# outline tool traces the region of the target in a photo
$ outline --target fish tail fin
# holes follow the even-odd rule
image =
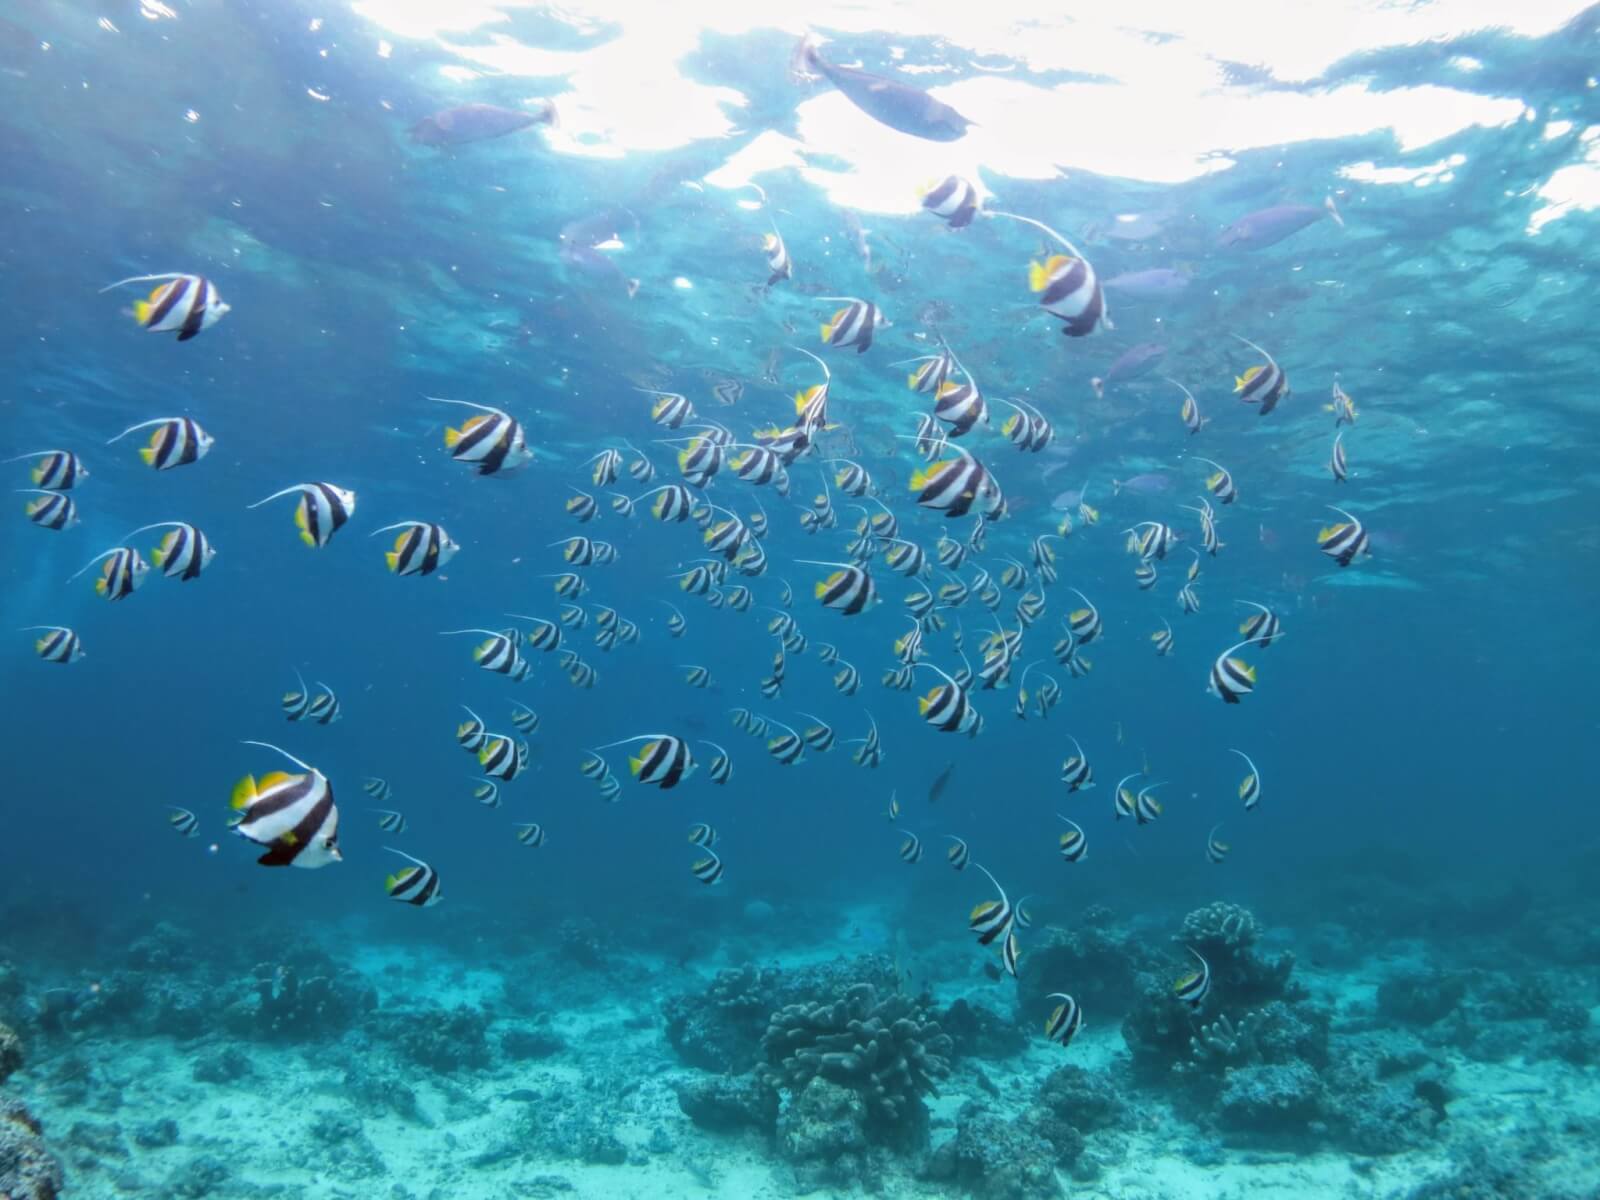
[[[397,570],[399,560],[399,556],[398,552],[392,550],[385,553],[385,559],[389,569],[393,572]]]
[[[145,324],[153,307],[149,300],[138,300],[133,303],[131,311],[134,318],[140,325]]]
[[[444,434],[444,443],[446,447],[452,449],[456,447],[460,441],[462,436],[461,431],[451,427],[447,427]]]
[[[156,454],[156,450],[152,447],[147,446],[139,449],[138,453],[142,461],[147,465],[153,465]]]
[[[1030,263],[1029,274],[1029,287],[1031,291],[1036,292],[1043,291],[1047,284],[1049,272],[1047,264],[1035,261]]]
[[[1324,206],[1330,216],[1341,229],[1345,228],[1345,223],[1337,207],[1331,194],[1324,198]]]
[[[833,325],[829,323],[822,323],[820,326],[821,334],[821,338],[824,343],[828,342],[833,330]]]

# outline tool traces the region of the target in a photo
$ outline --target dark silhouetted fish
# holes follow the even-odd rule
[[[1151,299],[1171,297],[1182,294],[1188,287],[1192,277],[1188,272],[1170,268],[1155,268],[1147,270],[1124,273],[1105,280],[1103,285],[1106,289],[1142,299]]]
[[[555,124],[555,107],[550,101],[539,101],[540,108],[536,111],[506,109],[487,104],[473,103],[443,110],[423,119],[409,129],[413,142],[437,147],[457,145],[504,136],[538,123]]]
[[[1097,396],[1103,396],[1107,386],[1116,382],[1125,382],[1142,376],[1155,369],[1166,353],[1166,346],[1155,343],[1140,343],[1127,350],[1115,360],[1104,377],[1090,379]]]
[[[950,761],[931,784],[928,794],[928,802],[931,804],[936,802],[944,792],[952,777],[955,769],[955,763]]]
[[[791,57],[790,69],[792,77],[803,82],[820,75],[827,78],[856,106],[879,123],[913,136],[936,141],[954,141],[963,136],[971,122],[951,107],[934,99],[921,90],[857,68],[837,66],[823,59],[809,35],[800,41]]]
[[[1218,242],[1219,246],[1250,250],[1270,247],[1324,217],[1330,217],[1342,228],[1344,223],[1331,197],[1327,197],[1322,206],[1292,205],[1280,205],[1252,212],[1240,218],[1224,230]]]

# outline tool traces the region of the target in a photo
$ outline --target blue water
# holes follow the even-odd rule
[[[1252,906],[1291,945],[1321,918],[1428,957],[1429,920],[1369,929],[1342,904],[1367,892],[1403,909],[1525,893],[1578,922],[1600,772],[1591,753],[1597,415],[1590,293],[1596,226],[1595,10],[1501,31],[1451,9],[1449,30],[1374,41],[1304,76],[1227,63],[1175,33],[1178,57],[1219,75],[1205,93],[1301,114],[1305,139],[1203,147],[1129,141],[1119,152],[1188,165],[1108,173],[1103,136],[1077,138],[1046,94],[1119,78],[1119,64],[913,35],[830,30],[829,56],[935,88],[979,123],[948,149],[883,130],[826,86],[798,92],[782,73],[796,29],[684,19],[682,58],[652,68],[722,92],[721,123],[692,108],[648,149],[594,116],[629,22],[515,9],[469,32],[414,35],[370,12],[286,4],[158,11],[29,2],[0,20],[4,321],[0,456],[64,446],[86,462],[78,529],[49,533],[15,513],[0,525],[0,630],[47,623],[76,629],[88,656],[67,668],[38,661],[28,633],[6,633],[0,955],[58,980],[98,978],[128,939],[172,921],[197,962],[239,940],[434,951],[492,971],[582,916],[618,954],[682,944],[651,990],[699,988],[707,966],[898,945],[944,991],[998,957],[974,947],[962,916],[990,890],[942,861],[954,833],[1041,923],[1068,927],[1089,903],[1166,930],[1213,898]],[[749,613],[715,610],[670,579],[704,555],[697,526],[617,516],[587,471],[586,458],[630,442],[671,482],[677,464],[638,387],[673,389],[739,436],[793,418],[792,394],[832,367],[830,455],[844,446],[930,558],[940,532],[965,541],[975,521],[918,509],[907,486],[920,397],[892,362],[934,350],[939,331],[983,385],[993,418],[962,440],[1003,486],[1010,510],[970,561],[998,570],[1060,519],[1051,501],[1086,485],[1100,522],[1074,521],[1009,688],[971,693],[986,726],[975,739],[929,729],[912,693],[881,687],[912,584],[873,562],[881,604],[856,617],[822,609],[811,593],[859,517],[814,453],[792,463],[789,499],[720,473],[705,498],[771,523]],[[1100,277],[1175,266],[1192,282],[1170,299],[1107,293],[1114,329],[1065,339],[1026,286],[1042,235],[999,217],[953,232],[915,205],[919,176],[889,196],[871,147],[903,143],[916,165],[979,175],[992,208],[1043,220],[1080,246]],[[583,568],[585,606],[610,605],[640,626],[639,644],[597,649],[591,624],[564,636],[600,677],[584,691],[540,653],[522,685],[475,668],[462,626],[504,627],[508,611],[556,618],[557,539],[580,534],[614,543],[619,561]],[[319,871],[266,870],[226,824],[233,783],[285,765],[242,739],[272,742],[327,774],[337,797],[344,862]],[[219,550],[201,579],[181,584],[152,573],[133,597],[108,605],[76,570],[139,524],[194,521]],[[232,310],[191,342],[139,329],[112,280],[160,270],[206,275]],[[674,791],[637,785],[613,749],[623,794],[608,806],[577,770],[583,748],[656,731],[689,738],[701,769]],[[452,741],[465,704],[508,733],[513,702],[540,713],[528,770],[490,811],[469,799],[476,763]],[[534,461],[512,478],[479,478],[447,454],[442,431],[462,416],[430,395],[498,406],[522,422]],[[841,746],[785,768],[728,720],[736,705],[799,726],[814,712],[846,739],[881,729],[884,765],[862,770]],[[520,108],[549,95],[564,123],[437,150],[405,136],[427,114],[470,101]],[[1239,599],[1272,606],[1284,641],[1245,653],[1260,681],[1237,707],[1205,694],[1208,670],[1247,614]],[[300,543],[288,499],[248,511],[265,494],[311,479],[355,490],[357,513],[324,549]],[[411,517],[442,523],[461,553],[433,578],[392,577],[372,529]],[[117,431],[170,414],[194,416],[216,440],[199,464],[154,473]],[[1332,196],[1342,214],[1248,253],[1218,246],[1220,230],[1251,211]],[[1224,463],[1240,498],[1217,509],[1221,554],[1202,558],[1196,615],[1177,606],[1207,469],[1193,455]],[[756,174],[794,262],[794,278],[764,290],[767,216],[736,177],[753,141],[782,136],[797,156]],[[1091,391],[1122,350],[1152,340],[1209,421],[1192,439],[1178,417],[1179,390],[1153,375]],[[817,296],[867,297],[892,321],[865,354],[822,347],[816,330],[838,306]],[[1050,661],[1075,586],[1094,600],[1106,626],[1082,680]],[[1293,393],[1264,418],[1233,398],[1233,378],[1258,361],[1232,334],[1262,344],[1288,374]],[[384,900],[391,844],[438,869],[445,903],[423,912]],[[781,698],[761,697],[781,579],[811,648],[790,656]],[[1142,593],[1121,531],[1138,520],[1168,521],[1184,537]],[[1334,503],[1361,516],[1374,553],[1341,570],[1316,545]],[[1004,396],[1030,400],[1055,426],[1049,451],[1025,455],[1000,436]],[[1167,781],[1158,822],[1113,821],[1113,782],[1130,771]],[[342,721],[286,723],[278,704],[299,673],[337,692]],[[562,227],[621,208],[600,269],[563,260]],[[1038,658],[1064,691],[1049,718],[1012,716],[1016,674]],[[687,826],[713,822],[727,875],[711,889],[691,877]],[[486,46],[559,51],[544,68],[466,78]],[[1352,478],[1330,480],[1335,375],[1360,411],[1342,436]],[[383,835],[359,785],[384,777],[410,830]],[[858,695],[837,695],[815,649],[828,641],[862,672]],[[808,535],[797,518],[827,474],[840,528]],[[1073,735],[1086,750],[1099,786],[1071,796],[1058,778]],[[1373,100],[1366,127],[1312,119],[1350,89]],[[1048,145],[1045,171],[1007,173],[1002,141]],[[1015,97],[986,107],[985,73],[1040,97],[1038,128]],[[1058,860],[1059,812],[1089,831],[1084,863]],[[972,599],[958,613],[970,659],[995,620]],[[1236,746],[1260,767],[1260,808],[1241,810]],[[1433,87],[1428,137],[1388,126]],[[562,510],[576,487],[597,495],[602,515],[582,526]],[[732,783],[709,782],[707,737],[732,751]],[[928,634],[925,661],[956,669],[949,629]],[[1158,217],[1137,241],[1115,235],[1119,213]],[[196,840],[167,827],[170,804],[200,816]],[[1217,823],[1233,851],[1219,867],[1202,853]],[[543,824],[545,847],[519,846],[513,823]],[[777,912],[742,949],[754,900]],[[1153,472],[1161,490],[1113,492],[1113,483]],[[1149,646],[1164,617],[1177,635],[1170,658]],[[1140,114],[1136,84],[1099,103]],[[926,844],[914,868],[896,856],[908,831]],[[669,638],[665,600],[685,612],[688,632]],[[1071,27],[1045,23],[1042,45],[1071,45]],[[708,690],[683,684],[686,663],[710,667]],[[727,378],[744,385],[729,407],[711,389]],[[1113,1039],[1120,1012],[1085,1016]]]

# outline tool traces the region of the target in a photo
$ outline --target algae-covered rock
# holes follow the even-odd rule
[[[869,1114],[860,1092],[816,1076],[791,1096],[778,1115],[776,1127],[778,1151],[795,1167],[799,1178],[807,1188],[828,1187],[848,1189],[860,1185],[870,1151]]]
[[[754,1075],[740,1076],[702,1076],[680,1082],[675,1088],[680,1109],[699,1127],[718,1132],[729,1132],[751,1127],[766,1133],[773,1132],[778,1116],[779,1096],[768,1082]]]
[[[1315,1070],[1301,1060],[1286,1063],[1245,1066],[1231,1069],[1225,1074],[1217,1109],[1218,1122],[1223,1128],[1238,1133],[1267,1134],[1304,1131],[1321,1113],[1323,1084]]]
[[[19,1100],[0,1093],[0,1196],[12,1200],[57,1200],[66,1184],[60,1163],[44,1144],[41,1125]]]
[[[981,1104],[969,1103],[960,1111],[956,1135],[933,1152],[924,1174],[928,1179],[954,1184],[961,1189],[961,1194],[979,1200],[1050,1200],[1063,1195],[1053,1167],[1058,1156],[1053,1145],[1025,1124],[997,1114]]]

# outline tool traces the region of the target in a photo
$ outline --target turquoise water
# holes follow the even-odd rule
[[[901,114],[937,98],[973,124],[954,141],[915,136],[851,104],[849,76],[789,78],[800,18],[781,8],[652,13],[388,4],[165,7],[26,4],[1,18],[5,225],[0,458],[56,447],[81,456],[76,528],[4,521],[0,627],[69,626],[86,656],[42,662],[31,631],[6,635],[7,837],[0,841],[0,1019],[22,1035],[24,1068],[5,1085],[34,1109],[73,1195],[1058,1195],[1430,1195],[1466,1177],[1507,1197],[1592,1193],[1596,1041],[1591,626],[1597,431],[1589,293],[1600,179],[1593,76],[1600,16],[1573,6],[1327,6],[1295,30],[1263,13],[982,14],[893,6],[807,13],[823,62],[878,74]],[[720,608],[675,581],[709,556],[701,528],[610,506],[681,478],[676,439],[714,422],[738,442],[797,421],[793,396],[824,379],[828,421],[787,467],[789,495],[720,470],[691,500],[767,522],[764,574],[728,569]],[[765,1031],[793,1003],[826,1009],[863,981],[945,1066],[886,1118],[853,1065],[833,1059],[816,1080]],[[938,732],[918,710],[938,675],[887,688],[912,596],[1012,563],[1028,573],[990,612],[975,595],[926,623],[920,660],[954,675],[998,625],[1023,636],[1008,682],[967,692],[980,733]],[[942,338],[987,399],[990,417],[931,456],[975,455],[997,486],[957,519],[916,502],[917,423],[933,402],[907,386],[907,359],[939,353]],[[297,769],[274,744],[332,786],[342,862],[267,870],[229,805],[239,778]],[[562,645],[598,674],[589,688],[531,645],[521,684],[475,665],[469,628],[529,630],[567,605],[546,576],[572,569],[587,588]],[[162,520],[194,523],[217,550],[196,580],[149,575],[119,603],[96,595],[91,555],[129,544],[148,559]],[[190,340],[140,325],[129,275],[203,276],[229,308]],[[510,736],[514,704],[538,713],[525,772],[476,804],[481,765],[454,745],[464,706]],[[487,405],[515,419],[533,458],[517,472],[480,478],[444,442],[470,413],[431,396]],[[1055,253],[1091,263],[1110,322],[1064,338],[1028,273]],[[697,769],[671,790],[634,779],[625,746],[606,750],[615,803],[579,770],[592,749],[645,733],[684,739]],[[1014,979],[963,921],[995,888],[945,859],[951,835],[1026,909]],[[954,573],[907,580],[855,532],[863,503],[927,554],[983,536]],[[320,549],[303,544],[284,487],[312,480],[353,491],[354,514]],[[1237,706],[1206,693],[1209,674],[1253,610],[1271,608],[1283,639],[1237,652],[1258,675]],[[460,551],[427,578],[391,574],[383,525],[437,522]],[[129,425],[189,416],[215,441],[200,462],[152,471]],[[815,592],[856,540],[878,602],[845,616]],[[824,343],[840,296],[871,301],[885,318],[865,353]],[[391,903],[389,846],[437,870],[439,906]],[[1101,615],[1081,679],[1057,660],[1077,588]],[[975,187],[981,214],[953,230],[920,199],[951,174]],[[1318,546],[1337,505],[1357,517],[1371,552],[1342,568]],[[1270,354],[1289,390],[1270,413],[1240,402],[1236,380],[1261,362]],[[1142,591],[1126,530],[1167,525],[1174,541]],[[284,719],[298,678],[338,696],[338,722]],[[767,739],[822,723],[840,743],[784,766]],[[1038,410],[1053,437],[1034,454],[1007,439],[1008,399]],[[1163,806],[1151,821],[1115,817],[1116,782],[1128,774]],[[1198,1011],[1173,994],[1197,943],[1215,978]],[[1060,992],[1075,997],[1084,1027],[1065,1047],[1042,1036]],[[767,697],[778,608],[798,625],[779,694]],[[1212,901],[1249,909],[1261,940],[1197,920]],[[614,545],[616,561],[567,568],[560,542],[580,536]],[[715,826],[719,881],[697,880],[693,823]],[[1209,1055],[1219,1019],[1278,1030]],[[682,395],[695,415],[665,429],[643,388]],[[1096,785],[1073,793],[1061,777],[1078,739]],[[496,119],[519,128],[457,145],[440,132]],[[596,643],[607,610],[638,626],[637,642]],[[848,496],[837,458],[866,469],[877,500]],[[778,231],[793,271],[772,283],[763,236]],[[1088,855],[1063,862],[1061,814],[1085,830]],[[859,692],[841,695],[824,644],[861,672]],[[810,531],[801,518],[825,490],[838,524]],[[1155,369],[1123,378],[1120,356],[1154,344]],[[849,758],[873,724],[883,740],[877,768]],[[1474,1155],[1505,1136],[1523,1140],[1491,1171]],[[621,451],[616,482],[594,483],[594,454]],[[1219,553],[1203,552],[1202,497],[1215,508]],[[775,722],[763,738],[735,728],[735,708]],[[1226,231],[1280,219],[1259,247]],[[277,1138],[316,1148],[287,1166]],[[23,489],[36,456],[3,468]],[[1335,381],[1357,414],[1336,423]],[[1205,422],[1185,429],[1184,388]]]

